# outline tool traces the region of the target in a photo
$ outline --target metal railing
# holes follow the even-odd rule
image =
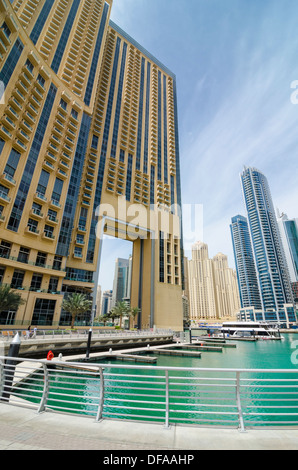
[[[255,426],[270,427],[298,427],[298,370],[292,369],[287,370],[190,368],[132,365],[86,362],[66,362],[0,357],[0,402],[35,408],[39,412],[50,410],[65,413],[72,413],[94,417],[97,422],[103,419],[121,419],[160,423],[167,427],[180,424],[189,425],[230,427],[237,428],[243,432],[247,429]]]
[[[11,340],[17,333],[23,338],[27,340],[34,339],[59,339],[70,338],[68,339],[84,338],[88,337],[90,328],[85,330],[81,329],[74,331],[64,329],[54,330],[48,330],[38,329],[35,331],[32,329],[29,336],[28,330],[2,330],[0,333],[0,339],[7,341]],[[149,337],[158,336],[173,335],[173,331],[168,329],[159,329],[127,330],[113,330],[115,329],[106,330],[92,329],[92,338],[113,337],[137,337],[145,335]]]

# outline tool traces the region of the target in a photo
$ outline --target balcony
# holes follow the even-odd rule
[[[25,233],[29,233],[27,234],[38,236],[39,234],[39,230],[35,227],[31,226],[27,226],[25,229]]]
[[[4,203],[2,202],[9,203],[11,200],[12,199],[8,196],[7,195],[5,192],[1,191],[0,192],[0,202]]]
[[[3,182],[12,187],[16,185],[16,181],[11,176],[6,173],[3,173],[0,177],[0,181]]]
[[[37,192],[34,194],[34,198],[38,200],[43,202],[47,202],[47,198],[41,193]]]

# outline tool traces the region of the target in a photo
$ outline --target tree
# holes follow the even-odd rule
[[[108,315],[101,315],[96,319],[100,322],[103,322],[104,324],[105,326],[105,324],[109,318]]]
[[[122,325],[122,317],[129,314],[129,308],[126,302],[122,301],[118,301],[114,307],[112,308],[111,315],[112,316],[120,318],[120,328]]]
[[[140,313],[140,309],[137,307],[131,307],[129,311],[129,315],[132,320],[133,318],[133,326],[134,324],[134,320],[136,316]]]
[[[62,303],[62,309],[71,314],[72,318],[71,325],[71,329],[73,329],[75,320],[78,315],[86,312],[92,308],[92,301],[88,299],[86,295],[79,293],[73,293],[67,297]]]
[[[19,294],[8,285],[0,285],[0,314],[2,311],[11,310],[16,310],[20,307],[19,306],[24,304],[26,300],[22,299],[22,298],[20,294]]]

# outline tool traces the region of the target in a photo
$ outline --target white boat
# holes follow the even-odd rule
[[[251,321],[245,322],[224,322],[218,333],[213,336],[220,337],[244,338],[251,339],[259,339],[263,340],[278,339],[282,339],[279,329],[273,327],[269,325],[265,322],[255,322]]]

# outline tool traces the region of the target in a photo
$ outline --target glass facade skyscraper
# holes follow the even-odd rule
[[[241,180],[244,200],[246,208],[254,258],[259,289],[261,300],[262,310],[265,311],[273,310],[277,311],[285,305],[293,303],[289,273],[279,231],[268,183],[266,178],[258,169],[245,167],[241,175]]]
[[[240,214],[231,219],[230,227],[233,247],[238,283],[240,297],[241,307],[245,307],[254,306],[257,310],[262,308],[257,278],[249,232],[248,222],[246,218]]]

